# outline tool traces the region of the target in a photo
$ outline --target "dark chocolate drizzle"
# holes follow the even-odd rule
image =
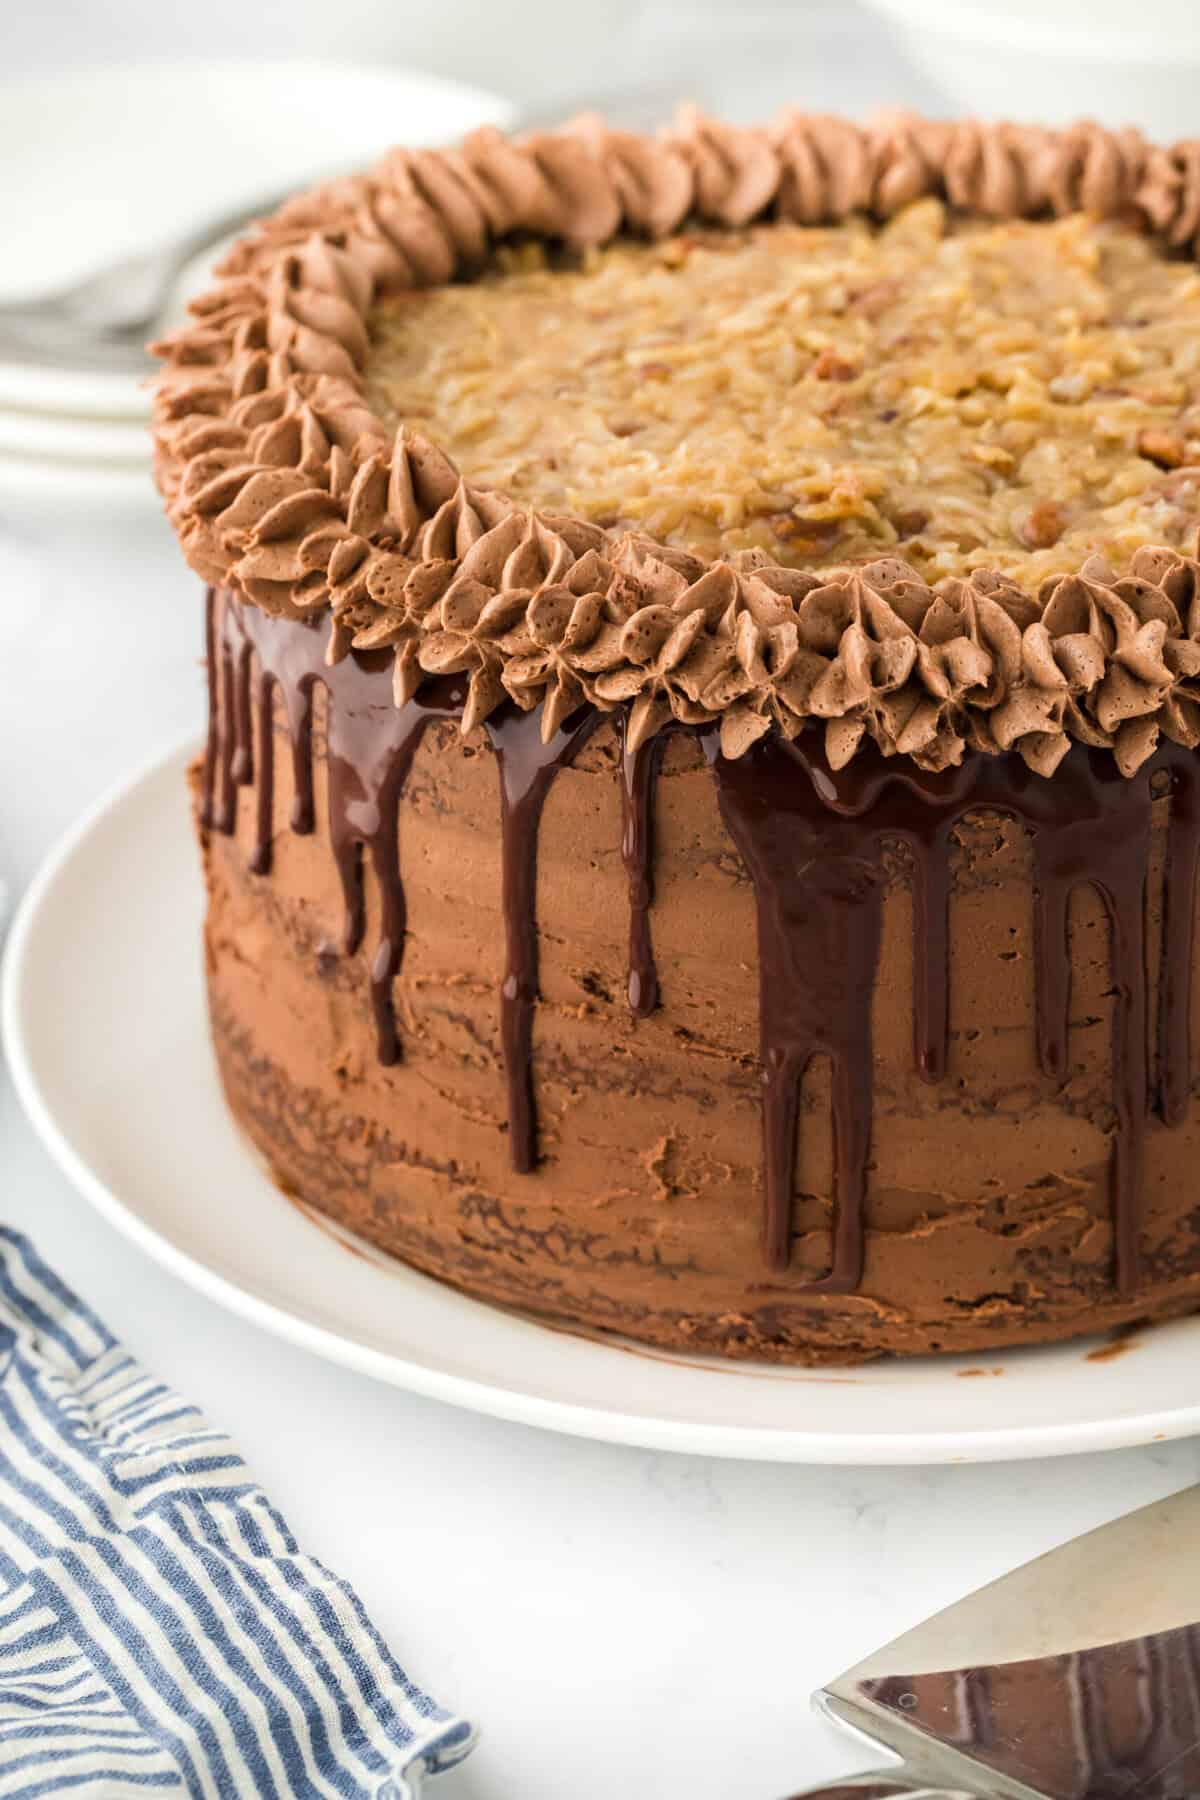
[[[1077,744],[1049,782],[1014,758],[969,757],[959,767],[933,774],[868,751],[835,773],[817,748],[771,736],[734,761],[721,757],[715,732],[704,738],[724,819],[755,886],[759,933],[761,1054],[764,1088],[765,1249],[770,1268],[783,1269],[790,1262],[796,1137],[801,1082],[813,1057],[828,1054],[832,1064],[835,1179],[832,1262],[828,1273],[807,1285],[814,1291],[848,1292],[862,1285],[873,1086],[871,1014],[881,921],[886,843],[907,844],[913,868],[915,1062],[923,1077],[939,1080],[948,1065],[949,899],[953,831],[968,811],[984,809],[1013,817],[1032,834],[1035,865],[1035,949],[1039,1060],[1046,1074],[1063,1082],[1068,1077],[1070,992],[1069,905],[1075,888],[1092,884],[1103,900],[1110,924],[1114,999],[1112,1070],[1115,1120],[1110,1165],[1115,1274],[1122,1295],[1137,1287],[1140,1244],[1139,1176],[1150,1080],[1147,1051],[1145,914],[1153,774],[1169,759],[1157,758],[1128,780],[1110,759]],[[1196,867],[1195,809],[1180,815],[1175,926],[1162,962],[1163,1014],[1173,1021],[1162,1052],[1163,1091],[1191,1090],[1186,1018],[1191,962],[1191,899]],[[1188,764],[1187,794],[1194,803],[1194,764]]]
[[[650,919],[654,895],[654,843],[656,787],[668,734],[663,730],[631,749],[628,740],[628,712],[620,716],[621,754],[622,852],[628,880],[630,918],[629,941],[628,1004],[635,1017],[648,1017],[659,1005],[659,990]]]
[[[1032,789],[1013,813],[1033,831],[1039,1052],[1045,1073],[1065,1080],[1069,1061],[1070,964],[1067,917],[1072,893],[1080,886],[1093,885],[1103,901],[1109,919],[1113,992],[1112,1089],[1116,1117],[1109,1172],[1117,1288],[1127,1297],[1137,1289],[1140,1254],[1140,1174],[1145,1122],[1150,1093],[1147,1035],[1146,890],[1150,849],[1151,773],[1148,767],[1127,781],[1095,752],[1078,746],[1055,773],[1059,794]]]
[[[392,998],[404,951],[406,912],[398,835],[400,803],[421,738],[434,719],[461,720],[467,684],[456,676],[429,683],[400,709],[391,702],[388,653],[352,654],[331,667],[325,661],[325,636],[319,627],[292,619],[278,619],[228,597],[209,597],[207,626],[211,701],[202,816],[210,827],[230,834],[236,826],[236,788],[253,781],[256,720],[259,774],[252,869],[264,875],[271,869],[274,803],[274,693],[281,694],[292,748],[295,797],[291,827],[299,834],[313,830],[312,695],[318,682],[327,690],[328,831],[344,899],[340,952],[349,958],[361,948],[365,929],[364,853],[370,857],[380,896],[379,932],[369,971],[379,1060],[390,1066],[402,1055]],[[500,779],[503,861],[502,900],[508,957],[501,989],[501,1044],[507,1082],[512,1160],[519,1173],[532,1171],[538,1160],[532,1073],[533,1013],[539,991],[536,904],[537,843],[541,814],[555,775],[570,762],[601,716],[583,708],[543,744],[540,715],[508,705],[492,715],[485,728],[496,753]]]
[[[800,1095],[813,1058],[828,1057],[831,1066],[834,1180],[831,1265],[804,1290],[847,1294],[863,1285],[874,1090],[872,1008],[890,844],[906,846],[913,877],[913,1064],[927,1082],[943,1080],[951,1057],[949,917],[955,830],[969,811],[982,810],[1015,818],[1033,838],[1037,1050],[1044,1073],[1063,1084],[1070,1073],[1069,903],[1077,887],[1095,887],[1109,919],[1113,994],[1111,1198],[1115,1281],[1123,1296],[1137,1288],[1141,1245],[1140,1164],[1149,1106],[1174,1126],[1187,1116],[1191,1091],[1190,1012],[1195,901],[1200,862],[1200,776],[1195,755],[1168,745],[1128,780],[1108,756],[1075,744],[1051,781],[1035,776],[1018,757],[969,756],[959,767],[933,773],[869,749],[835,772],[814,740],[767,736],[736,761],[722,758],[715,727],[698,730],[716,785],[721,815],[755,888],[759,948],[766,1258],[775,1271],[791,1262]],[[314,686],[327,690],[328,826],[345,902],[340,951],[353,956],[365,936],[363,856],[369,856],[380,894],[379,932],[369,971],[380,1061],[391,1064],[401,1055],[392,999],[407,927],[398,835],[400,803],[423,732],[433,720],[461,719],[467,684],[456,676],[429,683],[402,708],[391,702],[388,652],[353,653],[330,668],[321,626],[272,617],[227,596],[209,596],[206,618],[210,711],[201,816],[212,830],[234,831],[239,787],[258,787],[252,869],[270,872],[274,823],[274,713],[278,694],[293,751],[293,832],[314,829],[312,729]],[[584,707],[543,743],[540,714],[507,705],[484,724],[499,770],[506,964],[499,1000],[512,1164],[526,1173],[539,1161],[532,1036],[538,991],[537,852],[542,811],[554,779],[573,759],[603,715]],[[629,1005],[640,1018],[659,1005],[652,934],[655,793],[665,744],[662,734],[630,751],[621,715],[622,845],[630,904]],[[1171,786],[1155,1068],[1149,1059],[1145,917],[1153,790],[1165,777]]]
[[[532,1075],[533,1014],[538,995],[538,936],[536,918],[537,847],[542,813],[554,777],[570,763],[601,717],[590,707],[576,712],[544,743],[541,738],[541,709],[524,713],[508,702],[485,722],[484,729],[496,752],[500,781],[502,848],[502,897],[506,944],[506,965],[501,990],[501,1037],[507,1084],[511,1160],[518,1173],[529,1173],[538,1161],[536,1115]]]
[[[760,1043],[763,1089],[765,1215],[764,1238],[768,1266],[782,1271],[790,1260],[797,1128],[801,1083],[813,1057],[828,1055],[833,1076],[834,1210],[832,1267],[811,1288],[844,1294],[859,1287],[863,1271],[865,1204],[871,1125],[871,995],[878,956],[884,876],[877,827],[835,813],[827,793],[830,778],[797,747],[773,736],[737,760],[721,757],[715,732],[705,737],[723,819],[749,873],[756,895],[760,976]]]
[[[379,932],[370,967],[370,990],[380,1062],[389,1066],[400,1058],[392,989],[403,956],[406,916],[398,843],[398,807],[422,735],[433,720],[461,717],[466,685],[452,677],[431,684],[405,706],[397,709],[379,678],[390,664],[386,653],[348,658],[331,669],[325,662],[325,636],[319,627],[291,619],[278,619],[225,597],[220,609],[219,640],[220,695],[208,737],[215,750],[206,760],[206,789],[202,812],[213,828],[230,834],[236,827],[236,789],[254,780],[253,720],[257,723],[258,769],[255,841],[249,864],[259,874],[271,870],[274,818],[274,695],[281,694],[292,749],[295,799],[290,828],[300,835],[314,830],[312,747],[313,690],[319,681],[328,691],[328,830],[345,900],[340,951],[350,957],[360,948],[365,930],[364,849],[370,856],[381,900]]]
[[[364,853],[370,854],[380,897],[380,934],[370,966],[370,985],[380,1062],[390,1065],[400,1059],[400,1046],[395,1024],[393,986],[402,959],[406,927],[406,908],[401,878],[398,833],[399,804],[419,743],[433,719],[459,717],[464,696],[460,687],[449,697],[423,692],[382,719],[352,705],[332,704],[328,711],[329,805],[330,841],[346,898],[342,950],[352,956],[361,945],[365,928]]]
[[[1158,1106],[1163,1121],[1174,1128],[1185,1122],[1190,1102],[1193,935],[1200,854],[1200,768],[1194,753],[1172,745],[1159,754],[1171,777],[1171,809],[1167,850],[1159,1006]]]
[[[218,688],[219,659],[217,641],[217,594],[210,586],[205,591],[205,614],[204,619],[207,702],[207,723],[201,782],[200,823],[203,828],[211,830],[215,825],[213,814],[220,746],[220,710]]]

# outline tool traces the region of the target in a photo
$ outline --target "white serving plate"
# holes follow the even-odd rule
[[[0,508],[20,509],[21,516],[88,515],[149,513],[161,510],[162,502],[153,482],[149,458],[134,460],[40,456],[0,449]]]
[[[51,857],[19,907],[5,959],[1,1012],[11,1072],[30,1118],[61,1167],[103,1214],[154,1258],[220,1303],[318,1354],[399,1386],[500,1417],[607,1440],[711,1455],[814,1463],[889,1464],[1032,1458],[1148,1442],[1200,1432],[1200,1317],[1146,1330],[1120,1351],[1093,1343],[1033,1351],[879,1364],[845,1371],[806,1371],[678,1357],[552,1328],[466,1297],[316,1223],[274,1187],[230,1122],[223,1104],[208,1041],[201,973],[202,890],[185,799],[186,746],[132,779],[88,813]]]
[[[494,94],[405,68],[354,66],[331,61],[201,61],[103,67],[0,84],[0,167],[4,172],[0,217],[5,242],[0,264],[0,300],[23,299],[85,275],[116,257],[141,250],[246,202],[368,163],[394,142],[449,143],[483,123],[509,124],[513,107]],[[31,409],[139,417],[148,411],[148,397],[134,376],[0,363],[0,403]]]
[[[0,454],[50,459],[70,459],[112,464],[136,463],[145,468],[149,459],[149,432],[147,423],[136,418],[0,409]]]

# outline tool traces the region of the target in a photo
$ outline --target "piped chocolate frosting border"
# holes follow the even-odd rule
[[[1195,254],[1200,233],[1200,141],[1165,148],[1087,123],[1063,131],[898,117],[870,126],[789,111],[767,128],[737,128],[690,112],[656,138],[613,132],[593,116],[515,141],[484,129],[452,151],[394,151],[369,175],[328,185],[287,205],[226,259],[223,283],[193,305],[193,322],[162,344],[155,427],[157,477],[189,562],[203,576],[273,615],[332,618],[326,656],[335,665],[351,648],[391,650],[398,707],[438,676],[464,678],[463,731],[485,722],[508,700],[539,717],[548,742],[581,704],[626,711],[633,750],[671,721],[716,728],[723,757],[736,760],[773,730],[789,741],[819,726],[829,767],[841,769],[867,741],[930,772],[961,764],[966,751],[1018,754],[1036,774],[1051,775],[1075,742],[1110,754],[1127,777],[1151,758],[1162,736],[1190,750],[1200,744],[1200,563],[1169,548],[1142,550],[1122,573],[1095,559],[1033,593],[987,569],[931,587],[896,557],[811,575],[750,557],[710,564],[642,537],[518,508],[504,495],[470,487],[436,446],[401,430],[394,441],[365,401],[366,313],[381,294],[472,276],[497,240],[532,232],[573,247],[604,243],[622,231],[660,237],[690,218],[733,227],[772,217],[813,224],[861,212],[883,219],[922,195],[942,195],[955,209],[993,217],[1087,212],[1131,220],[1170,249]]]

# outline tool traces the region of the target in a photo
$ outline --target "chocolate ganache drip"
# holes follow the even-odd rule
[[[362,851],[369,851],[380,894],[380,934],[371,964],[370,987],[380,1062],[389,1066],[401,1057],[393,1004],[393,984],[403,956],[406,914],[398,842],[399,801],[424,730],[436,719],[459,719],[466,686],[451,676],[429,686],[402,708],[380,708],[378,677],[390,667],[386,654],[349,658],[332,670],[326,664],[323,632],[301,621],[278,619],[225,597],[220,612],[219,698],[210,721],[204,806],[206,823],[229,834],[235,828],[237,788],[252,783],[251,684],[255,680],[259,762],[255,847],[249,860],[257,873],[270,871],[274,803],[273,693],[282,694],[293,757],[295,803],[291,825],[300,834],[313,831],[312,695],[318,681],[328,689],[328,829],[345,901],[340,950],[349,957],[361,947],[365,926]]]
[[[630,747],[629,712],[620,714],[621,750],[622,850],[628,881],[630,910],[628,1004],[635,1017],[647,1017],[657,1008],[659,996],[657,971],[653,948],[650,917],[654,894],[653,874],[654,852],[654,796],[669,733],[666,729]]]
[[[1129,779],[1108,755],[1077,743],[1048,781],[1015,756],[974,756],[937,773],[869,751],[835,771],[815,741],[768,735],[735,760],[722,756],[716,727],[698,728],[726,827],[755,889],[759,953],[766,1260],[775,1271],[790,1264],[801,1094],[812,1060],[827,1056],[831,1067],[834,1179],[831,1263],[806,1290],[847,1294],[863,1284],[874,1084],[872,1010],[890,846],[905,846],[913,880],[913,1065],[931,1083],[945,1078],[949,1053],[949,915],[955,830],[970,811],[1013,817],[1032,837],[1037,1044],[1043,1072],[1063,1084],[1069,1075],[1070,901],[1077,887],[1094,887],[1109,919],[1113,1009],[1110,1193],[1116,1286],[1127,1296],[1137,1289],[1141,1249],[1140,1160],[1151,1101],[1169,1126],[1186,1118],[1191,1092],[1190,1014],[1195,897],[1200,861],[1200,780],[1194,754],[1168,744]],[[274,695],[279,694],[293,757],[293,832],[314,830],[312,714],[314,686],[327,690],[328,829],[345,901],[340,951],[354,955],[365,935],[363,854],[369,856],[380,894],[380,929],[369,972],[380,1061],[400,1058],[392,998],[406,931],[398,808],[424,731],[434,720],[462,719],[466,678],[442,677],[397,709],[391,701],[387,652],[356,652],[330,667],[321,628],[210,594],[207,615],[210,709],[202,807],[208,828],[233,832],[240,787],[258,786],[252,869],[270,872],[274,821]],[[506,963],[499,999],[512,1161],[519,1173],[534,1170],[539,1156],[532,1068],[534,1012],[538,995],[537,852],[541,816],[554,779],[575,757],[603,716],[583,707],[543,741],[540,709],[525,713],[508,703],[484,723],[498,764]],[[660,1004],[652,942],[654,800],[666,737],[661,734],[631,748],[623,730],[619,774],[630,917],[629,1006],[641,1018]],[[1170,785],[1156,1060],[1148,1047],[1146,908],[1153,794]]]
[[[813,1057],[825,1054],[832,1062],[835,1181],[834,1245],[831,1269],[811,1287],[844,1293],[862,1284],[872,1088],[871,1008],[880,936],[885,844],[906,843],[913,870],[915,1065],[928,1080],[940,1079],[947,1061],[950,861],[954,829],[968,811],[985,809],[1013,817],[1032,835],[1035,867],[1035,944],[1039,1058],[1046,1075],[1066,1081],[1070,987],[1068,908],[1074,889],[1091,884],[1102,898],[1110,923],[1114,1005],[1112,1068],[1115,1119],[1110,1174],[1117,1285],[1127,1295],[1137,1286],[1140,1236],[1139,1172],[1150,1081],[1147,1047],[1145,912],[1153,776],[1177,757],[1167,752],[1128,780],[1104,756],[1076,745],[1048,782],[1014,759],[977,757],[935,774],[867,755],[837,772],[806,743],[767,738],[737,761],[725,759],[710,732],[705,739],[725,821],[754,883],[758,910],[761,1048],[763,1070],[767,1257],[773,1269],[789,1264],[799,1087]],[[1181,872],[1162,973],[1162,1085],[1181,1117],[1190,1083],[1186,1019],[1191,983],[1191,887],[1195,879],[1197,829],[1191,810],[1178,813],[1169,857]],[[1185,793],[1194,808],[1190,763]]]
[[[760,1035],[764,1116],[765,1246],[769,1266],[783,1270],[790,1258],[796,1139],[801,1081],[813,1057],[826,1053],[832,1064],[835,1210],[832,1267],[814,1286],[829,1292],[853,1292],[862,1279],[872,1086],[871,997],[879,947],[884,876],[878,828],[833,811],[834,784],[799,750],[781,739],[769,738],[735,761],[721,756],[714,734],[704,738],[717,784],[722,817],[751,876],[757,901],[760,978]]]
[[[398,710],[386,694],[391,660],[385,652],[357,653],[330,667],[319,627],[292,619],[277,619],[226,595],[219,602],[210,592],[206,608],[211,702],[203,804],[204,823],[227,834],[235,829],[237,789],[254,781],[251,686],[255,682],[259,769],[253,870],[268,873],[273,822],[273,691],[281,692],[292,746],[296,802],[291,829],[301,833],[313,830],[312,692],[318,682],[327,690],[328,830],[344,896],[341,953],[352,957],[362,945],[365,927],[363,850],[369,854],[380,894],[380,932],[369,975],[380,1062],[388,1066],[400,1059],[392,990],[403,956],[406,916],[398,833],[399,803],[424,731],[436,719],[460,720],[467,697],[466,682],[450,676],[426,686]],[[510,704],[488,718],[485,729],[496,753],[500,775],[506,967],[501,990],[501,1042],[506,1072],[512,1159],[517,1172],[530,1172],[538,1162],[532,1074],[533,1013],[539,984],[536,909],[537,840],[541,816],[552,782],[598,724],[601,714],[582,708],[543,744],[540,712],[523,713]]]
[[[1170,1127],[1184,1124],[1190,1102],[1191,1055],[1190,1026],[1192,951],[1198,872],[1200,868],[1200,771],[1194,754],[1172,744],[1161,751],[1161,762],[1170,772],[1172,792],[1164,897],[1162,972],[1159,1001],[1159,1064],[1158,1103],[1161,1116]]]
[[[488,719],[483,726],[496,752],[500,776],[503,906],[506,940],[506,965],[501,992],[501,1035],[508,1091],[509,1125],[513,1166],[520,1173],[529,1173],[537,1163],[536,1115],[532,1077],[533,1009],[538,996],[538,940],[536,920],[537,842],[542,811],[555,775],[569,763],[599,721],[600,715],[588,707],[567,720],[546,743],[542,741],[540,711],[524,713],[509,704]]]

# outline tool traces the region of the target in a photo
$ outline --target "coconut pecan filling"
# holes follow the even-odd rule
[[[779,223],[735,231],[695,231],[651,244],[620,240],[563,266],[539,243],[501,250],[481,279],[396,295],[371,310],[367,397],[385,421],[428,433],[477,485],[501,490],[519,503],[643,532],[711,558],[754,548],[791,567],[819,567],[901,553],[930,580],[984,566],[1018,574],[1031,590],[1044,576],[1074,571],[1095,551],[1122,567],[1143,544],[1191,546],[1200,491],[1200,273],[1193,262],[1171,260],[1140,231],[1076,214],[1059,220],[964,221],[924,198],[878,229],[861,220],[820,228]]]

